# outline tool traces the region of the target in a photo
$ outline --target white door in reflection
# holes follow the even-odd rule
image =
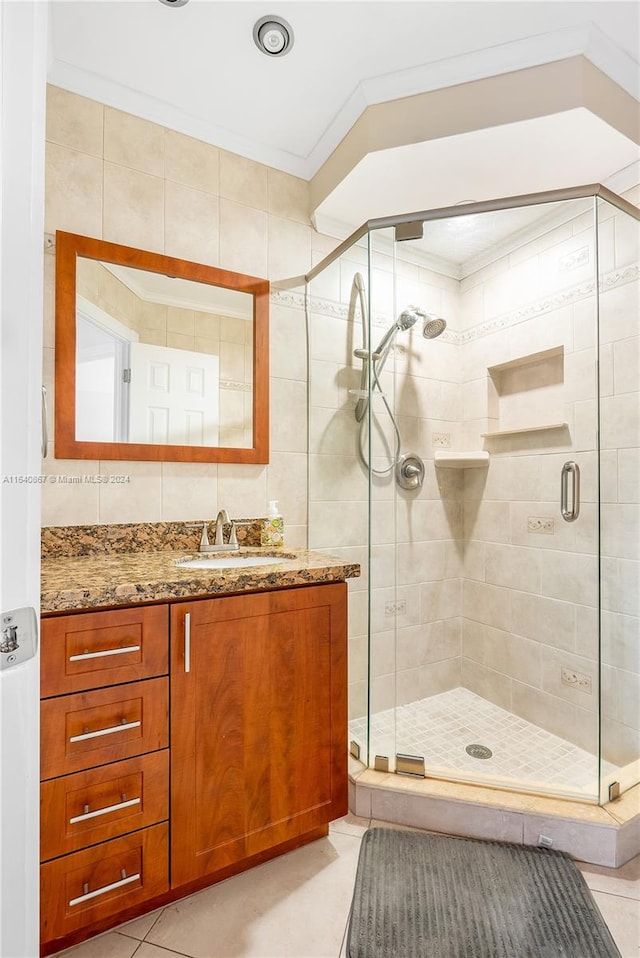
[[[76,439],[80,441],[107,442],[126,441],[128,428],[127,402],[128,396],[124,378],[124,370],[128,367],[130,343],[124,333],[126,328],[101,312],[101,318],[79,311],[77,318],[76,364]],[[130,338],[132,331],[126,330]]]
[[[217,446],[219,441],[219,356],[136,342],[130,344],[130,364],[129,441],[143,443],[201,446]]]

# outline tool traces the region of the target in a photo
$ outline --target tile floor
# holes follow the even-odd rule
[[[453,769],[462,773],[546,784],[551,789],[569,790],[597,795],[597,763],[594,755],[480,697],[468,689],[460,687],[397,708],[374,713],[371,723],[371,753],[392,756],[397,752],[424,756],[427,769],[436,774],[438,769]],[[361,744],[362,754],[366,754],[366,718],[349,722],[349,737]],[[482,744],[493,752],[490,759],[473,758],[465,750],[469,744]],[[603,762],[603,776],[613,772],[615,767]]]
[[[332,824],[329,836],[118,928],[57,955],[61,958],[153,958],[300,958],[345,958],[345,935],[361,837],[367,827],[378,823],[349,816]],[[638,958],[640,943],[640,856],[616,871],[593,865],[579,865],[624,958]]]

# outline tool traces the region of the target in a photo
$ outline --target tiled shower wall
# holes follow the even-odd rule
[[[508,403],[516,401],[523,426],[564,421],[567,427],[484,440],[492,456],[488,472],[467,470],[464,483],[463,598],[463,685],[595,754],[598,740],[598,533],[596,435],[597,417],[595,259],[595,234],[591,212],[560,225],[462,282],[463,314],[480,320],[463,338],[466,448],[483,448],[479,433],[512,426]],[[637,617],[639,516],[627,490],[619,502],[618,455],[626,467],[638,446],[638,232],[631,229],[628,217],[601,206],[598,250],[602,295],[600,310],[600,383],[602,422],[602,573],[605,629],[602,681],[604,759],[621,765],[639,757],[638,726],[638,638]],[[575,524],[563,522],[559,509],[560,475],[563,463],[574,458],[582,469],[580,518]],[[496,377],[487,373],[490,367],[563,346],[559,371],[556,357],[513,368],[503,397],[507,423],[496,421]],[[628,597],[607,595],[626,576]],[[619,646],[611,640],[616,631],[626,637]],[[624,367],[615,372],[615,353]]]
[[[448,319],[448,331],[439,341],[424,341],[417,330],[397,336],[396,375],[386,372],[383,385],[397,412],[404,447],[420,454],[427,464],[425,483],[419,494],[396,492],[389,480],[374,480],[372,494],[371,709],[378,711],[460,685],[595,753],[597,744],[598,660],[598,602],[595,318],[593,201],[585,201],[581,207],[459,281],[408,262],[392,262],[374,253],[371,287],[375,342],[402,306],[414,301]],[[601,327],[603,595],[603,757],[620,765],[638,757],[638,540],[638,225],[604,207],[600,216]],[[366,251],[350,251],[311,284],[311,429],[310,496],[312,544],[338,548],[366,563],[367,482],[355,452],[356,426],[348,390],[359,386],[359,366],[351,356],[360,343],[359,321],[351,331],[345,323],[351,280],[357,268],[366,276]],[[366,712],[367,616],[366,577],[351,584],[351,716]],[[559,494],[562,463],[575,457],[583,469],[581,521],[569,525],[560,517]],[[455,450],[489,449],[489,469],[434,469],[434,445],[446,436]],[[523,426],[567,423],[554,429],[484,441],[480,433],[511,427],[524,414]],[[538,361],[490,373],[491,368],[533,355]]]
[[[305,181],[58,88],[49,87],[47,106],[46,196],[45,231],[64,230],[270,279],[273,290],[271,305],[271,436],[269,465],[253,465],[55,460],[52,442],[42,468],[51,476],[130,475],[130,482],[121,484],[61,483],[53,481],[43,486],[43,525],[114,523],[212,518],[222,506],[233,516],[264,515],[268,499],[277,499],[285,519],[287,544],[306,546],[306,378],[306,349],[302,276],[311,267],[311,227],[308,211],[308,185]],[[44,378],[50,397],[50,422],[54,414],[55,398],[53,388],[55,254],[45,255]]]
[[[372,484],[371,565],[369,570],[367,548],[369,530],[367,473],[357,453],[358,427],[354,413],[357,398],[348,391],[360,387],[361,362],[352,353],[363,345],[360,312],[352,325],[347,320],[353,274],[361,272],[369,289],[366,248],[353,248],[310,283],[310,547],[326,548],[362,563],[362,578],[350,581],[349,628],[350,716],[362,716],[367,709],[368,610],[367,595],[368,573],[371,577],[371,638],[372,710],[379,711],[432,693],[460,685],[461,582],[455,556],[455,542],[461,533],[461,475],[433,470],[433,434],[446,434],[455,443],[460,431],[461,407],[456,360],[458,352],[449,332],[433,343],[423,339],[420,326],[399,334],[381,381],[403,437],[403,451],[419,453],[427,463],[426,481],[419,493],[397,492],[392,476],[375,477]],[[399,312],[412,302],[448,318],[453,331],[458,310],[457,279],[425,269],[416,262],[393,262],[391,239],[387,238],[387,251],[373,250],[370,290],[373,328],[370,336],[375,347]],[[378,396],[373,407],[388,447],[393,447],[393,428]],[[382,470],[388,460],[381,435],[375,432],[373,466]]]

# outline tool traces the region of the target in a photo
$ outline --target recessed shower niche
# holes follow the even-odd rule
[[[487,413],[490,429],[482,438],[488,439],[517,435],[517,433],[567,428],[567,423],[562,420],[564,404],[564,347],[560,345],[492,366],[487,368],[488,409]]]

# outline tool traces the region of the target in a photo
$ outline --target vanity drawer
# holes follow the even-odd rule
[[[41,865],[41,937],[43,942],[49,942],[150,900],[168,890],[168,825],[160,824]]]
[[[41,694],[43,698],[127,682],[168,673],[168,605],[146,607],[46,618],[42,620],[41,664]]]
[[[41,860],[46,861],[151,825],[168,819],[169,803],[168,787],[169,765],[169,753],[167,749],[45,782],[41,785]]]
[[[45,780],[168,747],[168,679],[164,677],[50,699],[41,702],[41,780]]]

